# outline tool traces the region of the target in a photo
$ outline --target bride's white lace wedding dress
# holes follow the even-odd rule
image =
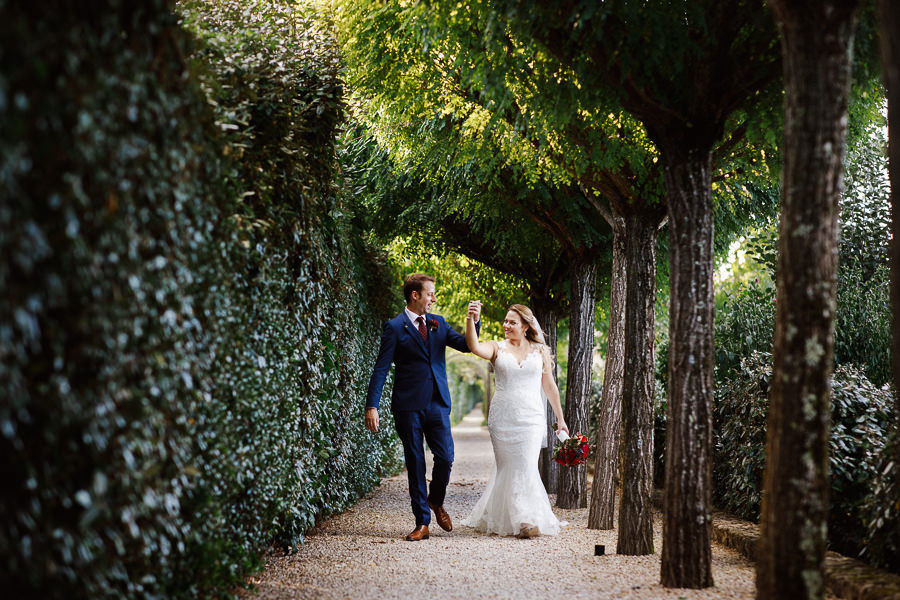
[[[556,535],[560,529],[560,522],[554,514],[538,471],[538,458],[546,431],[545,404],[541,391],[543,359],[537,346],[519,364],[504,340],[499,345],[494,365],[496,387],[489,409],[488,423],[495,459],[495,465],[486,490],[467,519],[462,523],[481,532],[508,535],[519,534],[523,526],[536,526],[542,535]]]

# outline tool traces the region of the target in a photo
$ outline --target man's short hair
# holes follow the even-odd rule
[[[403,291],[406,302],[409,303],[411,299],[411,295],[413,291],[422,292],[425,282],[435,282],[434,278],[428,275],[421,273],[415,273],[410,275],[405,279]]]

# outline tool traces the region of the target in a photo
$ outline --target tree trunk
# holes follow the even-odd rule
[[[595,261],[584,259],[575,264],[572,271],[571,288],[571,303],[566,393],[565,420],[572,434],[585,432],[588,428],[587,407],[590,395],[590,381],[592,365],[595,303],[594,299],[598,267]],[[556,505],[561,508],[583,508],[587,507],[586,496],[586,464],[560,469],[558,484]]]
[[[557,440],[553,426],[556,422],[556,418],[548,402],[545,407],[547,419],[547,448],[542,448],[539,459],[539,471],[546,490],[548,494],[556,493],[558,480],[559,466],[552,458],[552,452],[554,444]],[[557,325],[559,317],[555,303],[542,300],[532,299],[532,308],[537,320],[544,332],[545,338],[551,353],[554,367],[553,372],[554,380],[557,380],[556,357]]]
[[[713,212],[711,182],[711,155],[709,150],[680,150],[664,152],[664,171],[668,202],[670,253],[670,310],[666,460],[661,581],[665,587],[701,588],[713,585],[711,570],[711,512],[712,414],[714,350],[713,339],[714,311],[713,275]]]
[[[895,33],[900,30],[900,5],[894,0],[879,0],[879,18],[883,69],[888,101],[888,143],[889,173],[891,185],[891,227],[892,237],[890,249],[891,289],[893,324],[893,371],[895,407],[896,418],[900,421],[900,321],[900,241],[900,204],[898,204],[898,187],[900,187],[900,39]],[[894,458],[895,464],[900,465],[900,443],[895,443],[896,454]],[[900,469],[894,468],[895,477],[900,478]]]
[[[658,226],[661,219],[652,212],[630,207],[626,213],[626,266],[627,274],[625,312],[625,359],[622,395],[622,490],[619,513],[617,554],[644,555],[654,553],[652,514],[653,454],[654,352],[654,333],[656,290],[656,251]]]
[[[610,311],[605,371],[601,399],[600,414],[595,445],[594,474],[588,523],[589,529],[614,529],[616,490],[619,477],[619,453],[621,434],[622,389],[625,354],[624,348],[625,332],[626,265],[625,256],[626,228],[623,217],[616,216],[613,224],[612,269],[610,287]]]
[[[838,244],[838,207],[843,171],[855,2],[845,0],[815,1],[769,0],[781,30],[785,87],[783,205],[780,225],[777,282],[777,306],[761,517],[761,533],[757,570],[757,598],[808,600],[823,598],[829,486],[828,452],[830,428],[830,402]]]

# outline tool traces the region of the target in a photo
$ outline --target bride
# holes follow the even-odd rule
[[[558,389],[552,374],[552,359],[539,325],[528,307],[516,303],[510,307],[503,324],[506,340],[499,342],[479,342],[474,322],[480,311],[480,302],[474,301],[469,304],[466,328],[466,343],[474,354],[494,363],[496,389],[489,408],[488,423],[495,459],[495,467],[486,490],[467,519],[463,523],[481,532],[530,538],[543,534],[556,535],[561,525],[553,512],[538,471],[538,458],[546,430],[545,405],[541,392],[542,387],[557,418],[559,429],[568,432],[562,413]]]

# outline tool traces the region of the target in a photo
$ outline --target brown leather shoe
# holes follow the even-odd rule
[[[453,527],[451,519],[449,515],[442,506],[436,506],[429,501],[428,504],[431,509],[435,514],[436,520],[439,526],[446,531],[451,532]]]
[[[519,532],[516,537],[520,539],[528,539],[540,536],[539,528],[537,526],[528,524],[523,524]]]
[[[420,525],[415,528],[414,531],[407,535],[405,539],[408,541],[418,541],[429,538],[429,531],[427,525]]]

